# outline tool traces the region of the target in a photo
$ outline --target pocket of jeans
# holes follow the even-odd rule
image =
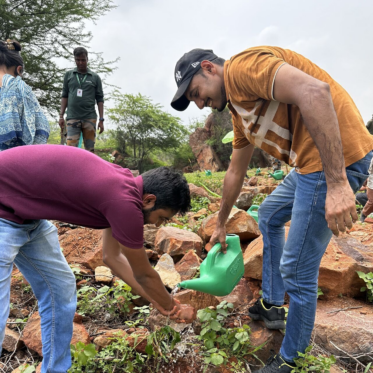
[[[368,174],[358,172],[346,169],[346,174],[351,187],[354,193],[356,193],[361,187],[368,176]]]

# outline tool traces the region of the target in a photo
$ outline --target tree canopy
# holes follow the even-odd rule
[[[75,47],[80,46],[88,47],[92,34],[85,30],[84,22],[88,20],[94,21],[115,7],[112,0],[0,0],[0,40],[15,39],[22,44],[22,54],[25,64],[25,72],[24,79],[34,90],[42,106],[52,113],[59,108],[64,72],[67,70],[61,67],[61,60],[73,60],[72,52]],[[100,53],[93,53],[89,51],[89,65],[96,73],[111,73],[113,60],[105,63]]]
[[[144,162],[151,152],[159,150],[165,151],[175,149],[184,141],[188,133],[186,129],[181,123],[180,119],[162,110],[161,106],[152,102],[149,98],[140,94],[135,95],[127,94],[122,94],[116,90],[113,96],[115,107],[111,109],[108,109],[109,117],[117,126],[117,139],[118,147],[121,153],[132,157],[136,167],[142,172],[143,170]]]

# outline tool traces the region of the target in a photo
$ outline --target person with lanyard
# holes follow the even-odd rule
[[[88,62],[88,53],[86,49],[82,47],[77,47],[73,52],[76,65],[76,68],[65,73],[63,87],[60,112],[59,125],[63,131],[65,124],[64,115],[67,107],[67,145],[77,147],[82,134],[85,149],[89,151],[94,152],[96,133],[97,115],[95,109],[95,103],[97,102],[99,117],[98,129],[100,135],[104,130],[104,98],[101,79],[99,75],[90,70],[87,66]]]
[[[22,79],[24,64],[23,60],[20,54],[21,46],[17,41],[7,39],[7,41],[0,41],[0,151],[22,145],[45,144],[48,140],[50,129],[49,123],[40,106],[37,99],[31,89]]]
[[[230,249],[226,247],[226,221],[241,190],[245,174],[255,146],[293,167],[281,184],[262,203],[259,210],[259,227],[263,237],[263,268],[262,295],[249,310],[249,316],[254,320],[262,320],[269,329],[286,329],[286,333],[279,353],[269,359],[266,365],[255,373],[291,373],[295,366],[294,361],[309,345],[316,312],[319,265],[331,237],[349,229],[358,218],[355,205],[355,195],[369,175],[368,170],[373,154],[373,138],[368,132],[358,109],[350,96],[329,74],[307,58],[293,51],[274,46],[261,46],[250,48],[235,55],[226,61],[216,55],[210,50],[196,49],[184,54],[176,64],[174,76],[178,88],[170,106],[181,112],[193,102],[201,109],[208,107],[221,111],[228,105],[232,115],[234,135],[232,159],[224,180],[223,194],[216,226],[210,241],[211,245],[220,242],[224,251]],[[285,292],[291,297],[286,325],[283,305]],[[285,223],[292,221],[285,241]]]

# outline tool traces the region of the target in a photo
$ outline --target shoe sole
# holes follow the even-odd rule
[[[268,329],[276,329],[274,330],[281,329],[285,329],[286,327],[285,321],[281,320],[277,320],[271,321],[259,314],[253,314],[249,312],[249,316],[255,321],[264,321],[265,324]]]

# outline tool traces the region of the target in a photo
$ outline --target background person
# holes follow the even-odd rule
[[[224,180],[223,197],[216,227],[210,241],[212,245],[219,241],[225,250],[226,229],[225,225],[230,212],[241,190],[246,170],[256,145],[274,157],[294,167],[281,184],[268,196],[259,208],[259,227],[263,237],[263,296],[249,310],[249,316],[255,320],[263,320],[269,329],[285,329],[285,312],[282,308],[285,292],[291,296],[285,336],[279,353],[270,359],[260,373],[290,373],[294,367],[294,359],[304,352],[309,343],[314,323],[317,303],[318,273],[320,262],[333,233],[337,235],[352,227],[352,222],[358,219],[355,206],[355,195],[367,177],[373,149],[373,138],[368,132],[355,104],[347,92],[322,69],[304,57],[292,51],[276,47],[251,47],[226,61],[209,50],[195,49],[185,54],[177,63],[175,69],[175,79],[178,89],[170,105],[178,111],[186,110],[191,100],[201,109],[208,107],[222,111],[227,104],[232,114],[234,134],[232,159]],[[285,243],[285,223],[291,219],[292,223]]]
[[[22,76],[24,63],[20,54],[21,46],[17,41],[11,40],[0,41],[0,151],[22,145],[43,144],[47,143],[50,130],[49,124],[34,94],[29,86],[22,80]]]
[[[75,69],[66,72],[64,79],[61,103],[59,124],[62,131],[65,125],[64,116],[67,107],[67,145],[78,147],[80,136],[83,135],[84,148],[89,151],[94,152],[96,133],[97,113],[96,115],[95,104],[97,102],[99,117],[99,122],[98,126],[100,135],[104,130],[104,97],[101,80],[99,76],[88,68],[88,53],[86,49],[82,47],[77,47],[73,52],[76,65]]]
[[[135,290],[137,294],[145,297],[163,314],[178,320],[195,318],[195,309],[178,304],[167,291],[158,274],[149,263],[143,243],[143,224],[160,225],[177,213],[185,213],[190,207],[190,194],[187,182],[181,174],[165,167],[151,170],[135,178],[129,170],[110,163],[82,149],[57,145],[18,147],[0,153],[0,305],[0,347],[3,341],[9,309],[11,275],[14,263],[30,284],[37,299],[41,318],[43,353],[42,373],[51,372],[66,372],[71,365],[70,346],[73,328],[73,320],[76,307],[76,280],[61,251],[56,227],[46,219],[57,220],[96,229],[104,229],[103,240],[103,259],[113,272]]]

